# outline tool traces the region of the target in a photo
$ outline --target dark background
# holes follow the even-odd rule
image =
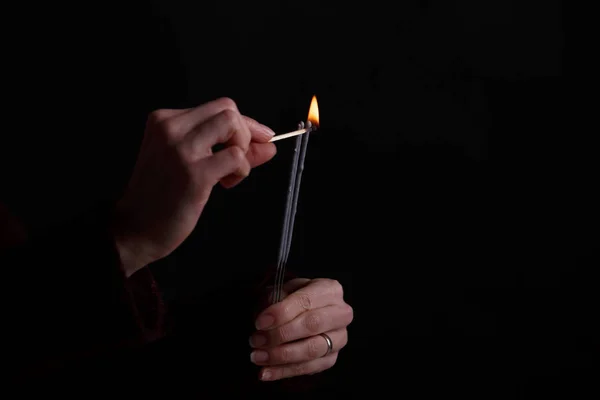
[[[590,161],[578,156],[581,144],[571,135],[564,75],[565,40],[560,2],[553,1],[463,0],[328,5],[315,1],[289,3],[155,2],[152,8],[134,9],[106,4],[60,8],[54,5],[32,11],[11,9],[12,35],[20,41],[6,39],[5,99],[11,102],[2,144],[3,197],[37,233],[104,200],[118,197],[133,165],[148,110],[192,106],[223,96],[234,98],[242,112],[282,132],[294,130],[297,122],[306,118],[311,95],[318,95],[322,128],[311,136],[289,269],[301,276],[335,278],[342,282],[355,313],[348,345],[335,368],[322,375],[327,389],[349,394],[359,390],[393,391],[412,398],[437,394],[535,398],[558,393],[574,396],[591,385],[593,334],[592,283],[582,277],[590,252],[577,224],[584,218],[580,170]],[[231,291],[251,275],[265,270],[275,261],[292,143],[284,140],[274,161],[257,169],[242,185],[228,192],[217,187],[194,235],[172,256],[153,267],[169,302],[213,306],[208,299]],[[188,312],[182,319],[196,320],[196,311]],[[238,307],[233,304],[219,303],[227,311]]]

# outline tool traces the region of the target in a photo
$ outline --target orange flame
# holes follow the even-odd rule
[[[317,127],[319,126],[319,112],[317,100],[316,96],[313,96],[311,102],[310,106],[307,120]]]

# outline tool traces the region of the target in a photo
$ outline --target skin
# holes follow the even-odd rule
[[[170,110],[164,109],[153,112],[148,119],[144,137],[133,173],[123,196],[118,202],[111,223],[111,228],[127,278],[148,264],[167,256],[187,238],[195,227],[214,186],[219,183],[226,188],[234,187],[250,174],[251,169],[268,161],[276,154],[275,145],[268,142],[274,134],[271,129],[241,114],[232,99],[223,98],[190,109]],[[259,378],[263,380],[274,380],[319,372],[332,367],[336,361],[340,350],[346,345],[348,337],[346,328],[353,318],[352,308],[344,302],[342,286],[336,281],[327,279],[295,279],[285,285],[286,296],[282,302],[268,307],[256,319],[257,332],[249,339],[252,347],[251,361],[262,367]],[[0,203],[0,218],[5,222],[0,237],[11,239],[11,244],[24,239],[24,232]],[[320,333],[327,333],[333,342],[333,351],[327,355],[327,343]],[[222,150],[213,153],[213,146],[223,144]]]
[[[250,357],[252,362],[263,367],[258,375],[261,380],[270,381],[321,372],[334,366],[339,352],[348,342],[347,326],[353,321],[353,309],[343,300],[343,288],[339,282],[329,279],[309,279],[299,278],[287,282],[283,291],[289,294],[282,301],[266,308],[257,318],[255,323],[257,330],[250,338],[250,344],[253,349]],[[324,332],[330,337],[333,347],[329,354],[326,339],[319,335]]]
[[[144,266],[167,256],[179,246],[194,229],[215,184],[220,183],[227,188],[232,188],[248,176],[252,168],[267,162],[276,154],[276,147],[268,142],[274,134],[269,128],[239,113],[237,106],[231,99],[223,98],[190,109],[176,110],[158,110],[152,113],[148,120],[139,155],[130,181],[123,197],[117,204],[112,230],[128,277]],[[218,144],[223,144],[225,148],[213,154],[212,148]]]

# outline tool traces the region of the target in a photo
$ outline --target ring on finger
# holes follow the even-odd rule
[[[327,344],[327,350],[325,354],[321,357],[324,357],[328,355],[332,352],[333,348],[333,344],[331,338],[325,333],[321,333],[320,336],[324,338]]]

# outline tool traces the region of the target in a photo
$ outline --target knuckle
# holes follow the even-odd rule
[[[229,109],[225,109],[225,110],[221,112],[221,116],[226,123],[232,125],[236,124],[238,120],[239,116],[239,115],[236,111]]]
[[[296,301],[298,305],[302,309],[306,311],[312,309],[312,301],[311,297],[308,293],[300,291],[296,292],[297,296],[296,297]]]
[[[297,363],[299,364],[293,364],[290,368],[293,375],[294,376],[306,375],[307,369],[306,365],[302,363]]]
[[[284,346],[273,352],[274,354],[274,359],[279,361],[284,364],[286,364],[292,361],[293,357],[293,352],[291,348],[286,346]]]
[[[322,318],[317,314],[315,313],[307,315],[304,319],[304,325],[307,330],[312,333],[319,333],[322,326]]]
[[[285,321],[289,321],[296,317],[295,306],[293,303],[287,303],[284,307],[282,302],[282,307],[277,309],[277,312],[272,315],[276,316],[277,320]],[[283,296],[284,300],[287,297]]]
[[[322,355],[322,351],[320,348],[320,341],[318,337],[311,337],[307,342],[307,355],[312,359],[317,358]]]
[[[228,149],[229,154],[233,162],[237,165],[243,165],[246,160],[246,158],[245,154],[241,148],[237,146],[230,146]]]
[[[163,135],[169,138],[176,134],[178,131],[178,124],[175,120],[171,119],[164,119],[157,123],[158,132]]]
[[[221,107],[225,110],[237,111],[238,109],[236,104],[235,101],[230,98],[226,97],[218,98],[215,102]]]
[[[329,280],[328,285],[329,283],[330,290],[332,294],[338,297],[343,297],[343,287],[339,281],[335,280]]]
[[[211,153],[210,149],[206,150],[201,148],[197,144],[192,142],[191,144],[182,142],[171,142],[175,150],[177,159],[181,165],[186,171],[191,172],[190,167],[194,168],[193,167],[193,163],[199,159],[203,157],[209,156]],[[202,173],[208,173],[208,169],[202,169]]]
[[[290,342],[293,338],[293,333],[291,328],[287,326],[283,326],[276,330],[275,337],[274,337],[276,344]]]
[[[354,311],[352,307],[350,305],[346,304],[345,305],[344,310],[348,323],[348,324],[352,322],[354,318]]]
[[[163,109],[159,109],[153,111],[148,115],[147,122],[150,125],[157,125],[164,120],[167,119],[167,111]]]

